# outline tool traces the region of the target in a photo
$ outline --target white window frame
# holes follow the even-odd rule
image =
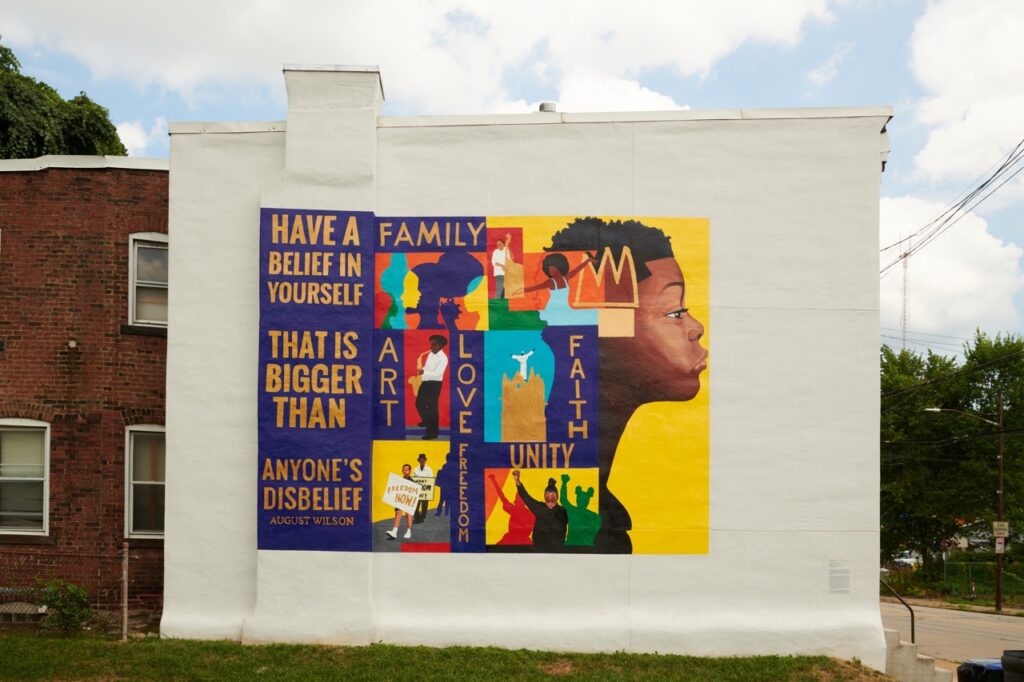
[[[129,236],[129,282],[128,305],[128,316],[129,324],[135,326],[166,328],[168,322],[137,319],[135,315],[136,306],[136,291],[139,284],[136,279],[137,249],[139,245],[156,246],[168,249],[168,235],[163,233],[145,232],[141,233],[134,233]],[[159,283],[143,283],[142,286],[159,286]],[[169,290],[169,283],[165,285]]]
[[[165,426],[149,424],[140,424],[127,427],[125,431],[125,511],[124,515],[125,533],[125,538],[156,538],[161,540],[164,536],[164,532],[157,532],[135,531],[133,527],[133,514],[134,506],[133,502],[134,484],[132,472],[133,453],[132,446],[132,435],[139,433],[153,433],[166,434]],[[165,460],[164,464],[165,480],[163,484],[165,488],[165,505],[166,503],[166,435],[165,438]],[[165,508],[165,525],[166,523],[166,506]],[[146,483],[151,486],[156,483]]]
[[[50,472],[50,424],[39,420],[16,418],[0,418],[0,427],[28,428],[43,430],[44,436],[43,451],[44,459],[43,482],[43,521],[41,530],[4,528],[0,525],[0,535],[16,535],[47,536],[49,532],[49,514],[50,492],[49,484]],[[38,480],[34,478],[26,480]]]

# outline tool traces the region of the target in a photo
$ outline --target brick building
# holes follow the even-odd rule
[[[161,599],[163,560],[163,499],[165,368],[167,320],[167,163],[163,160],[99,157],[52,157],[0,162],[0,588],[33,587],[38,579],[63,578],[87,587],[94,606],[111,606],[120,601],[121,545],[127,540],[131,544],[130,595],[133,601],[155,603]]]

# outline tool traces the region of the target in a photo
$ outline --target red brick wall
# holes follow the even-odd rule
[[[51,423],[48,537],[0,535],[0,587],[32,587],[38,578],[60,577],[87,586],[94,604],[112,605],[120,601],[120,548],[125,539],[125,426],[140,423],[164,424],[166,337],[127,333],[129,269],[129,235],[136,232],[167,232],[167,172],[109,169],[52,169],[28,172],[0,172],[0,343],[0,417],[31,418]],[[162,540],[131,540],[131,599],[158,603],[162,590]]]

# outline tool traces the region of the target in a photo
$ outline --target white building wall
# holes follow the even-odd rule
[[[660,114],[380,119],[376,72],[289,71],[290,130],[281,125],[191,124],[171,127],[171,291],[168,355],[168,482],[164,635],[347,643],[472,644],[592,651],[628,650],[700,654],[825,653],[884,667],[884,645],[878,607],[878,336],[877,239],[879,170],[888,109],[691,112]],[[710,549],[706,556],[423,555],[258,551],[256,547],[256,424],[259,209],[263,206],[373,210],[379,215],[588,215],[709,217],[711,226],[711,426]],[[836,582],[849,572],[849,590]]]

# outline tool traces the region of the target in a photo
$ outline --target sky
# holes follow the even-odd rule
[[[131,156],[168,156],[167,122],[286,119],[283,64],[379,65],[386,97],[384,115],[510,113],[535,111],[540,101],[556,101],[559,111],[606,111],[891,105],[895,113],[888,129],[892,151],[880,182],[880,246],[886,246],[920,230],[986,176],[1024,137],[1024,4],[1019,0],[718,0],[714,2],[590,0],[413,0],[391,3],[341,0],[178,0],[171,4],[139,0],[6,0],[0,7],[0,39],[15,51],[25,72],[70,97],[83,91],[108,109]],[[1019,175],[906,260],[907,320],[903,334],[904,270],[900,263],[880,279],[881,342],[918,351],[957,354],[975,332],[1024,334],[1024,176]],[[896,247],[880,253],[880,269],[901,253]]]

